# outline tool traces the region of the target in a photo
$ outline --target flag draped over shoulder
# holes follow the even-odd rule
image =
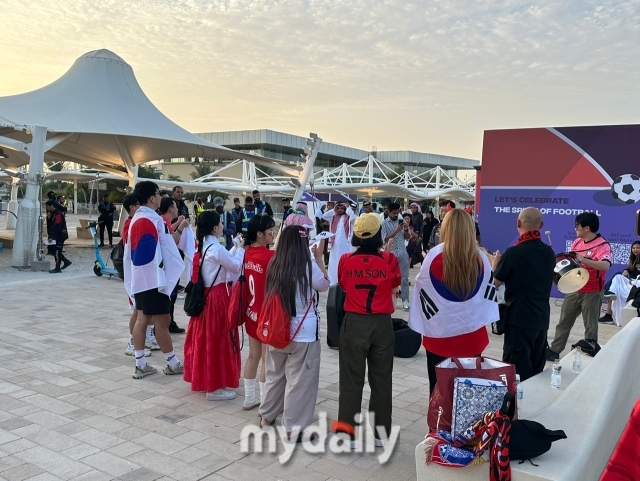
[[[177,245],[178,249],[182,251],[186,259],[187,271],[187,279],[191,279],[193,259],[197,249],[196,239],[190,226],[187,226],[184,230]]]
[[[447,289],[442,279],[443,263],[443,245],[441,244],[430,250],[422,265],[421,269],[415,280],[415,287],[409,317],[409,326],[415,331],[420,333],[429,338],[449,338],[470,333],[499,319],[496,289],[490,263],[486,255],[481,251],[482,267],[479,271],[478,281],[472,295],[469,299],[463,300]]]
[[[162,218],[149,208],[142,205],[131,221],[123,261],[125,273],[125,288],[130,296],[145,291],[156,288],[163,294],[170,295],[184,269],[184,263],[181,258],[173,237],[169,233]]]

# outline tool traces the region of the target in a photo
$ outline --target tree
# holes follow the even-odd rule
[[[282,174],[281,173],[281,172],[275,169],[269,167],[265,167],[261,166],[260,168],[256,168],[256,174],[257,178],[275,177]]]
[[[168,174],[167,179],[169,181],[176,181],[181,182],[182,180],[179,176],[171,174]]]
[[[397,164],[394,169],[395,173],[399,175],[400,177],[397,177],[394,181],[394,183],[399,183],[401,182],[401,178],[405,172],[405,165],[403,164]]]
[[[138,170],[138,177],[142,178],[153,179],[161,179],[161,172],[152,166],[139,165]]]
[[[214,172],[213,168],[209,165],[205,164],[200,164],[202,165],[194,165],[194,167],[195,171],[190,174],[192,179],[194,180]]]

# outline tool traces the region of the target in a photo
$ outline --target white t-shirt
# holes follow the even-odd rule
[[[296,297],[296,316],[291,319],[291,335],[293,336],[299,324],[304,317],[303,324],[296,336],[293,340],[297,342],[313,342],[320,339],[319,325],[318,300],[319,297],[316,291],[323,292],[329,289],[329,281],[324,275],[314,260],[312,263],[312,280],[311,285],[312,289],[308,298],[303,299],[302,294],[298,291]],[[313,295],[313,305],[308,309],[311,297]],[[305,311],[307,314],[305,318]]]

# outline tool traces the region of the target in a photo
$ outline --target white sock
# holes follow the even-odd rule
[[[175,351],[172,351],[168,353],[164,353],[167,363],[171,369],[173,369],[179,365],[179,361],[177,357],[174,352]]]
[[[154,339],[155,337],[154,325],[148,325],[146,329],[146,338],[150,340]]]
[[[245,397],[245,398],[250,399],[254,399],[255,397],[255,379],[244,379]]]
[[[136,367],[137,367],[143,370],[146,365],[145,353],[144,349],[142,350],[135,350],[134,352],[136,360]]]
[[[263,382],[259,382],[260,388],[260,395],[261,403],[265,402],[264,401],[265,387],[265,383]]]

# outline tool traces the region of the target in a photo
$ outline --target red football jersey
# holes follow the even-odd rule
[[[345,312],[350,312],[362,314],[392,314],[395,310],[394,302],[391,290],[401,285],[401,274],[397,258],[394,254],[385,252],[370,253],[363,253],[357,252],[344,254],[340,259],[338,266],[338,282],[340,286],[346,293],[344,308]]]
[[[271,258],[275,255],[275,251],[262,246],[251,246],[246,249],[244,259],[244,265],[247,291],[247,309],[246,313],[248,322],[256,323],[264,300],[266,285],[267,267]]]

